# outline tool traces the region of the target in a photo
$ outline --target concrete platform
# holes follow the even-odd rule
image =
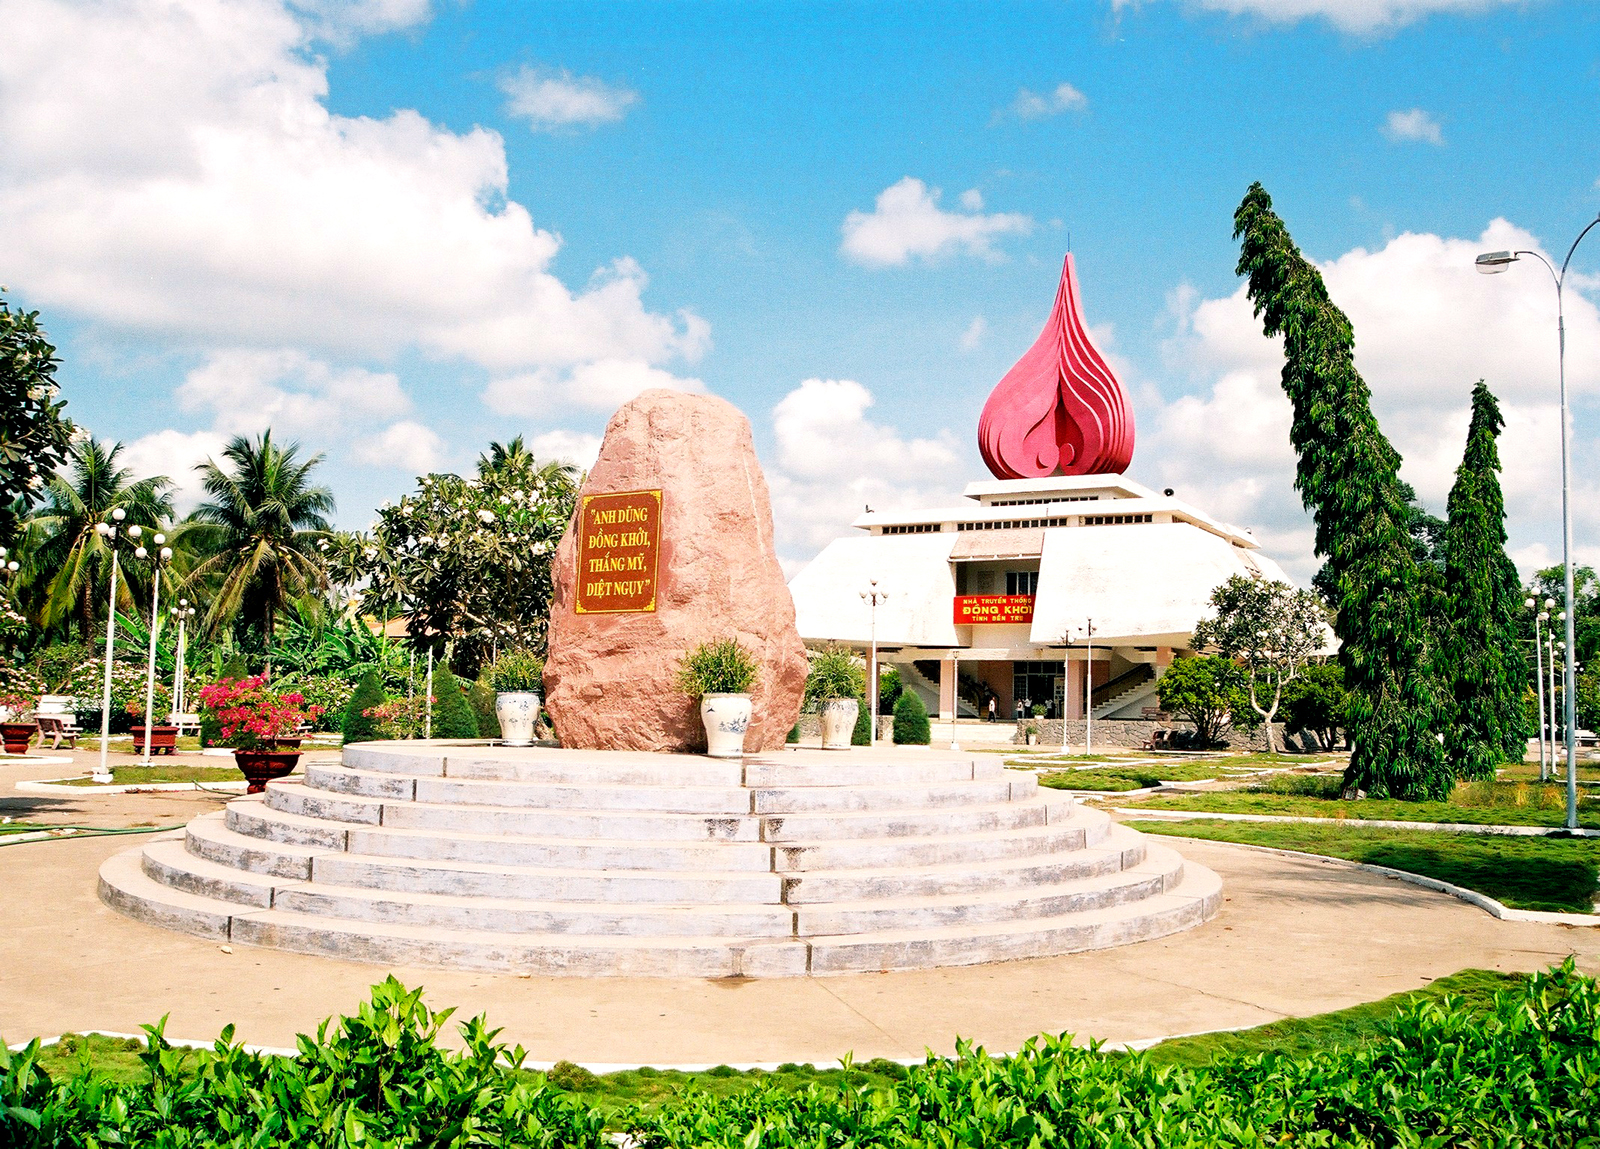
[[[983,964],[1123,945],[1193,928],[1218,912],[1222,885],[1214,873],[1038,784],[1031,773],[1007,770],[991,756],[896,746],[834,753],[802,748],[726,762],[703,757],[505,748],[466,743],[376,743],[347,747],[340,761],[310,761],[302,779],[269,783],[266,793],[193,821],[181,837],[142,844],[106,860],[98,883],[104,903],[133,918],[209,938],[369,962],[544,975],[710,977],[777,977]]]

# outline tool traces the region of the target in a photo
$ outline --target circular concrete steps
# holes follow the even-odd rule
[[[892,747],[836,753],[800,749],[728,762],[692,756],[501,748],[480,744],[378,743],[348,747],[340,762],[312,762],[301,781],[272,782],[263,796],[240,799],[170,835],[109,858],[99,874],[102,900],[132,917],[199,936],[378,963],[553,974],[695,976],[784,976],[973,964],[1121,945],[1186,929],[1209,918],[1220,906],[1220,882],[1211,871],[1002,765],[995,756]]]

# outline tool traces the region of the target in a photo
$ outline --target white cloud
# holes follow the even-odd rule
[[[576,77],[564,70],[555,72],[524,66],[516,74],[501,81],[500,88],[507,95],[506,111],[510,115],[527,120],[533,129],[546,131],[575,126],[591,126],[620,121],[639,98],[637,93],[629,89],[613,87],[594,77]]]
[[[874,402],[872,394],[857,381],[807,379],[775,405],[771,418],[777,449],[775,464],[766,470],[772,492],[779,547],[791,560],[810,557],[835,538],[848,533],[850,522],[868,505],[879,511],[929,505],[954,498],[968,477],[962,473],[963,456],[950,432],[931,438],[906,438],[896,429],[869,421],[865,415]]]
[[[1483,249],[1540,249],[1535,237],[1497,218],[1475,240],[1406,232],[1375,251],[1358,248],[1320,265],[1333,300],[1350,316],[1356,336],[1356,357],[1383,429],[1404,457],[1402,474],[1432,511],[1441,515],[1465,441],[1471,387],[1481,376],[1499,398],[1506,421],[1500,444],[1511,546],[1520,555],[1542,539],[1558,538],[1559,472],[1553,292],[1546,276],[1531,260],[1494,279],[1476,274],[1472,259]],[[1173,370],[1187,373],[1198,392],[1164,404],[1147,404],[1134,471],[1220,516],[1257,529],[1268,549],[1302,579],[1315,571],[1309,523],[1292,488],[1295,460],[1288,442],[1289,405],[1280,387],[1281,343],[1265,339],[1242,286],[1227,298],[1202,300],[1185,291],[1174,296],[1183,332],[1166,348]],[[1574,347],[1600,347],[1600,309],[1579,293],[1568,294],[1568,386],[1577,399],[1600,394],[1600,356],[1572,354]],[[1582,438],[1575,443],[1576,508],[1595,507],[1592,529],[1600,529],[1600,493],[1584,465],[1600,445]]]
[[[407,420],[392,424],[380,433],[357,440],[351,453],[354,460],[369,466],[402,470],[418,475],[430,473],[437,469],[443,446],[442,438],[429,427],[415,421]]]
[[[939,208],[940,189],[930,189],[919,179],[907,176],[878,194],[873,212],[850,211],[842,226],[841,254],[866,266],[900,266],[915,257],[930,261],[955,251],[990,260],[1002,258],[992,245],[994,239],[1005,234],[1030,234],[1034,223],[1029,216],[1016,213],[981,214],[981,210],[950,212]]]
[[[639,360],[603,360],[583,365],[564,375],[543,371],[492,378],[482,395],[483,401],[491,410],[508,415],[540,415],[555,407],[568,406],[610,412],[647,389],[660,388],[696,393],[707,390],[700,379],[680,377]]]
[[[1077,112],[1087,110],[1089,100],[1082,92],[1070,83],[1062,82],[1051,91],[1041,94],[1021,87],[1010,107],[1011,114],[1022,120],[1034,120],[1051,117],[1067,112]]]
[[[959,340],[959,346],[962,351],[966,352],[974,350],[979,346],[987,334],[989,329],[988,321],[981,315],[975,317],[963,332]]]
[[[1346,33],[1367,34],[1416,22],[1437,14],[1473,15],[1499,6],[1519,3],[1523,0],[1183,0],[1185,6],[1240,16],[1253,17],[1271,23],[1292,23],[1307,19],[1324,19]],[[1146,0],[1112,0],[1113,10],[1137,7]]]
[[[329,112],[327,62],[309,50],[317,26],[274,0],[128,0],[126,4],[85,6],[52,0],[12,0],[6,11],[6,49],[0,56],[0,245],[7,255],[8,277],[41,306],[139,335],[166,336],[190,346],[295,346],[335,357],[421,353],[475,363],[496,372],[572,369],[586,362],[632,358],[656,365],[704,346],[704,320],[651,313],[641,301],[647,277],[632,259],[618,259],[581,289],[570,289],[550,271],[561,238],[535,225],[526,208],[508,198],[507,158],[502,137],[484,127],[453,133],[406,109],[378,118]],[[403,22],[425,9],[404,0],[375,1],[359,8],[368,27]]]
[[[570,463],[585,471],[591,469],[598,455],[602,440],[600,436],[563,429],[557,429],[533,437],[529,442],[529,448],[538,461],[558,461]]]
[[[312,433],[323,439],[351,424],[370,423],[407,412],[411,404],[395,375],[358,368],[336,368],[294,349],[272,351],[232,350],[211,354],[204,364],[190,372],[175,392],[179,404],[185,411],[212,413],[214,431],[220,434],[255,434],[270,428],[283,437]]]
[[[355,36],[374,34],[402,29],[424,22],[430,14],[430,0],[292,0],[292,7],[307,16],[320,34],[337,43],[347,42]]]
[[[1419,107],[1404,111],[1389,111],[1383,130],[1385,136],[1393,142],[1425,142],[1435,146],[1443,146],[1444,140],[1440,125],[1429,113]]]
[[[144,436],[125,444],[118,463],[131,469],[136,476],[166,475],[172,482],[175,508],[179,516],[189,513],[204,497],[195,467],[209,459],[219,460],[227,439],[223,435],[207,430],[189,432],[167,429]]]

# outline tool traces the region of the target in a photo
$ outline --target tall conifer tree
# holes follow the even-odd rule
[[[1316,552],[1326,558],[1337,611],[1336,627],[1350,700],[1348,720],[1353,752],[1345,778],[1347,788],[1402,799],[1444,798],[1454,785],[1437,737],[1440,707],[1421,575],[1409,532],[1413,515],[1398,475],[1400,456],[1382,433],[1371,410],[1369,389],[1354,367],[1351,321],[1332,301],[1318,271],[1299,251],[1259,182],[1251,187],[1235,215],[1235,238],[1242,241],[1237,273],[1249,276],[1248,291],[1268,336],[1284,336],[1283,388],[1293,404],[1292,442],[1299,456],[1296,485],[1316,524]]]
[[[1445,732],[1445,752],[1456,777],[1487,779],[1509,755],[1520,759],[1525,743],[1522,701],[1525,674],[1517,625],[1522,594],[1516,569],[1504,551],[1506,536],[1497,439],[1504,422],[1494,396],[1480,379],[1472,394],[1472,415],[1464,455],[1449,497],[1445,544],[1444,599],[1448,605],[1445,674],[1449,687],[1450,720]]]

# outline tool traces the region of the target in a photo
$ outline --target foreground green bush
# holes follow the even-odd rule
[[[765,1085],[727,1096],[691,1087],[649,1109],[624,1109],[611,1122],[644,1147],[1005,1147],[1418,1146],[1582,1146],[1600,1136],[1600,990],[1569,963],[1496,995],[1487,1011],[1448,997],[1407,1007],[1385,1025],[1382,1040],[1321,1048],[1311,1057],[1223,1054],[1198,1068],[1072,1046],[1066,1038],[1038,1038],[1013,1057],[994,1057],[963,1042],[956,1057],[873,1077],[847,1072],[845,1087],[784,1090]],[[296,1147],[482,1146],[595,1147],[609,1144],[603,1118],[556,1087],[589,1088],[594,1078],[577,1066],[561,1065],[546,1078],[519,1071],[523,1051],[497,1045],[481,1017],[462,1024],[463,1050],[444,1051],[436,1040],[449,1011],[434,1014],[392,977],[356,1015],[299,1040],[297,1058],[284,1059],[245,1053],[226,1030],[213,1050],[186,1053],[165,1045],[158,1025],[142,1058],[150,1079],[119,1083],[84,1066],[58,1082],[38,1068],[39,1044],[15,1054],[0,1049],[0,1145],[37,1149],[71,1146]]]
[[[919,696],[913,691],[903,691],[894,704],[893,740],[895,744],[910,745],[928,745],[931,741],[931,732],[927,711]]]

